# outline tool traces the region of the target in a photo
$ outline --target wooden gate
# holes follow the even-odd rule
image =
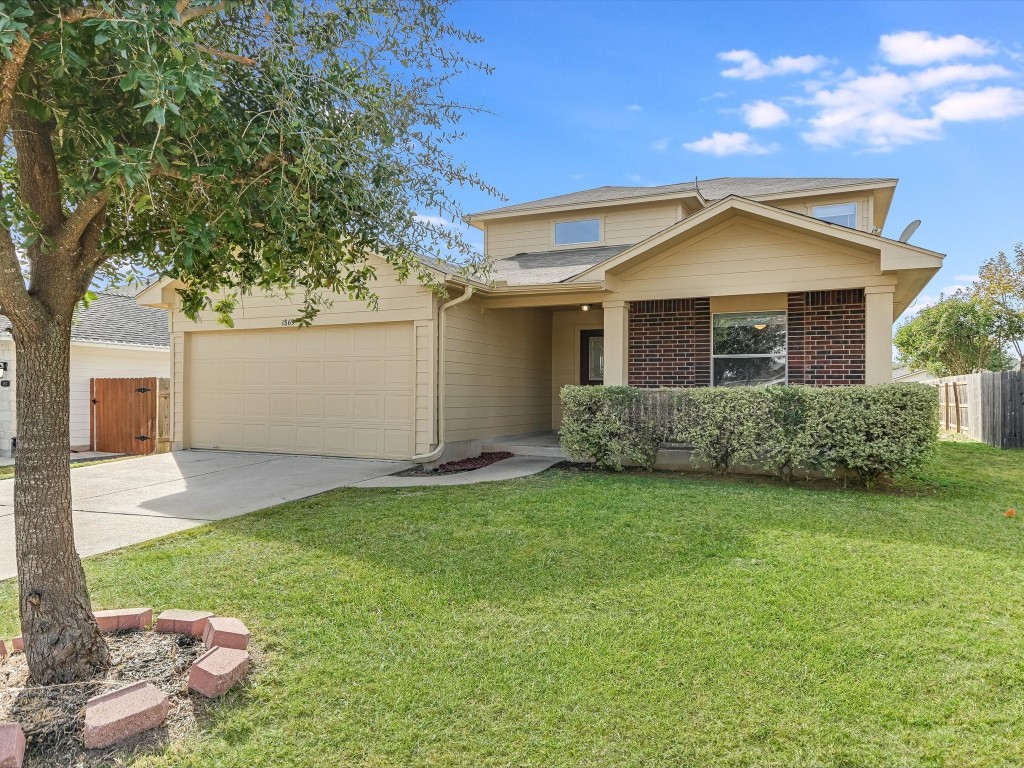
[[[169,448],[169,384],[168,379],[144,378],[92,378],[91,383],[91,442],[93,451],[140,455],[162,452]]]

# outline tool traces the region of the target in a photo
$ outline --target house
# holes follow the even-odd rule
[[[919,369],[912,369],[908,367],[901,367],[893,370],[893,382],[898,383],[919,383],[935,381],[937,377],[925,370]]]
[[[825,385],[891,382],[892,324],[940,268],[942,254],[881,236],[897,182],[887,178],[723,178],[655,187],[603,187],[484,211],[467,217],[468,224],[481,230],[493,270],[490,281],[474,281],[437,267],[450,292],[444,301],[416,284],[401,284],[382,260],[377,266],[378,312],[338,295],[309,329],[291,326],[300,300],[263,294],[243,297],[228,331],[207,316],[194,323],[181,313],[173,281],[154,284],[137,297],[142,304],[171,311],[173,447],[410,459],[426,462],[471,455],[492,438],[546,432],[560,425],[559,389],[565,384],[627,384],[644,387],[783,383]]]
[[[141,306],[135,300],[139,286],[102,291],[87,307],[79,309],[72,327],[70,369],[70,442],[73,451],[90,450],[90,382],[92,378],[170,377],[169,331],[166,312]],[[0,384],[0,455],[10,457],[17,433],[16,414],[17,366],[15,347],[8,320],[0,316],[0,361],[6,364]]]

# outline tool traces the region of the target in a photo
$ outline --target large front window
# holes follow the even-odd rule
[[[747,313],[716,313],[713,320],[713,385],[718,386],[749,386],[786,384],[786,368],[787,334],[786,311],[767,311]]]

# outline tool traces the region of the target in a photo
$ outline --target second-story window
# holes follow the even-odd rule
[[[554,245],[592,243],[600,241],[600,219],[595,218],[579,220],[556,222],[554,226]]]
[[[857,207],[856,203],[843,203],[830,205],[814,206],[812,213],[815,218],[828,222],[852,228],[856,228],[857,224]]]

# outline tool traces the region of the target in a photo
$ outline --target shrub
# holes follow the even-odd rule
[[[855,474],[868,486],[884,476],[890,477],[918,469],[931,454],[937,444],[938,394],[934,388],[923,384],[887,385],[813,389],[808,391],[806,421],[799,438],[809,467],[828,473],[841,469]]]
[[[562,391],[563,414],[562,443],[568,455],[577,459],[594,460],[599,466],[621,470],[623,459],[647,468],[653,465],[659,444],[668,440],[691,446],[693,464],[724,473],[738,465],[769,472],[791,480],[797,470],[806,469],[833,475],[837,470],[856,475],[869,486],[882,477],[917,470],[933,450],[937,440],[937,392],[925,384],[902,384],[827,388],[789,386],[651,390],[622,387],[565,387]]]
[[[592,460],[602,468],[621,470],[623,458],[646,468],[653,466],[658,446],[666,439],[667,431],[662,425],[655,412],[658,403],[646,391],[623,386],[565,386],[561,391],[563,417],[560,432],[562,446],[569,457],[578,460]]]

